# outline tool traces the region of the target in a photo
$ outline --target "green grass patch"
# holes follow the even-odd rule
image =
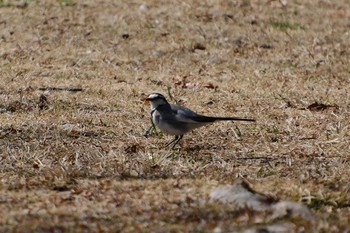
[[[57,1],[61,4],[59,5],[66,6],[72,6],[76,3],[73,2],[73,0],[59,0]]]
[[[276,29],[284,31],[285,30],[289,30],[287,29],[294,30],[305,30],[305,27],[302,25],[298,23],[293,23],[286,21],[273,21],[272,23],[271,21],[271,26]]]

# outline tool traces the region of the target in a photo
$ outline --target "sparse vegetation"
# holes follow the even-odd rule
[[[350,214],[349,199],[350,84],[349,80],[350,54],[349,22],[350,6],[347,0],[333,1],[246,1],[102,1],[45,0],[41,1],[0,1],[0,193],[0,232],[232,232],[266,224],[280,224],[284,218],[272,223],[248,211],[233,211],[223,204],[209,203],[209,192],[220,185],[231,184],[239,178],[249,181],[254,190],[284,200],[290,200],[305,204],[317,218],[316,225],[308,225],[300,220],[292,221],[295,232],[346,232],[350,227],[348,220]],[[147,138],[143,135],[150,124],[149,109],[142,101],[144,95],[154,91],[161,92],[171,100],[208,115],[250,117],[258,119],[256,124],[224,122],[196,130],[184,138],[180,148],[173,151],[161,147],[171,138],[158,132]]]
[[[304,30],[305,28],[305,27],[298,23],[294,23],[294,24],[287,21],[275,21],[271,22],[272,27],[282,30],[290,29],[293,30],[300,29]]]
[[[73,0],[57,0],[61,5],[66,6],[73,6],[74,4]]]

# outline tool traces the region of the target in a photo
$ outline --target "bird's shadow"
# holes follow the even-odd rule
[[[203,144],[189,145],[182,145],[180,149],[181,150],[182,150],[189,153],[198,152],[205,150],[218,150],[216,151],[226,150],[227,148],[226,146],[214,145],[215,144],[201,143]]]

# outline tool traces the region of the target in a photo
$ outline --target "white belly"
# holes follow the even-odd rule
[[[155,125],[163,132],[167,134],[174,135],[182,135],[187,132],[186,128],[182,128],[182,129],[175,126],[177,125],[170,125],[166,123],[161,123],[161,122]]]
[[[152,119],[155,125],[163,132],[170,135],[182,135],[188,132],[189,131],[186,126],[186,124],[179,123],[175,124],[173,123],[175,122],[171,122],[171,124],[167,123],[166,121],[162,120],[160,115],[158,114],[153,114]]]

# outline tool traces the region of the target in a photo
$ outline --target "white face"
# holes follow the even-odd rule
[[[150,101],[151,105],[151,108],[154,109],[158,107],[159,105],[166,104],[167,102],[164,97],[164,96],[161,95],[156,93],[153,93],[148,96],[147,100]]]
[[[162,98],[160,97],[162,96],[157,93],[153,93],[149,95],[148,98],[149,99],[153,99]]]

